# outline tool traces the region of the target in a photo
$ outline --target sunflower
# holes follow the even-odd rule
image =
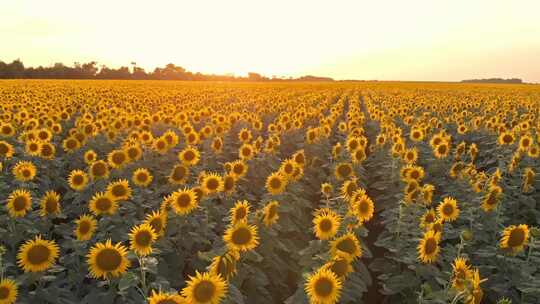
[[[418,159],[418,152],[416,148],[413,148],[405,150],[402,157],[403,157],[403,161],[408,164],[415,164]]]
[[[60,199],[60,195],[54,191],[47,191],[43,197],[41,198],[40,205],[41,208],[40,213],[41,216],[46,216],[52,214],[56,215],[60,213],[61,212]]]
[[[156,139],[155,140],[152,147],[154,151],[158,152],[158,153],[163,155],[166,154],[170,147],[167,141],[164,137],[158,137],[160,138]]]
[[[92,198],[89,203],[89,208],[93,214],[97,216],[102,214],[107,215],[113,215],[116,211],[118,207],[118,203],[110,193],[98,192]]]
[[[168,177],[168,181],[172,184],[184,184],[188,178],[189,176],[189,168],[185,165],[181,164],[177,164],[172,168],[171,172]]]
[[[17,255],[17,264],[26,272],[40,272],[46,270],[52,266],[59,255],[59,248],[55,242],[55,241],[44,240],[38,235],[35,239],[26,241],[20,248]]]
[[[333,211],[329,209],[323,209],[317,211],[315,216],[312,221],[314,226],[313,225],[313,230],[317,238],[322,240],[326,240],[331,238],[335,236],[339,228],[341,223],[341,219],[338,214]]]
[[[199,162],[200,158],[200,153],[196,148],[189,146],[188,146],[178,153],[178,157],[181,162],[186,166],[193,166],[195,165]]]
[[[143,151],[142,150],[139,144],[130,144],[124,148],[124,150],[126,153],[130,161],[134,161],[139,160],[142,156]]]
[[[374,212],[374,203],[370,197],[365,194],[359,197],[358,197],[351,203],[352,207],[352,211],[351,213],[355,215],[360,223],[368,222],[373,216]]]
[[[102,178],[107,178],[109,175],[109,168],[108,163],[102,160],[97,160],[90,165],[89,170],[90,175],[94,181],[95,180]]]
[[[354,176],[354,173],[352,165],[349,163],[340,163],[336,165],[335,170],[335,175],[338,180],[343,180],[348,178]]]
[[[34,139],[26,142],[25,147],[25,153],[31,156],[36,156],[40,154],[41,145],[41,141],[36,140],[38,139]]]
[[[504,131],[499,135],[498,140],[499,145],[510,145],[514,143],[515,138],[513,133],[509,131]]]
[[[267,191],[271,194],[273,195],[277,195],[282,193],[287,185],[287,179],[284,175],[279,172],[275,172],[273,173],[267,177],[265,186]]]
[[[342,185],[340,189],[341,195],[346,201],[350,202],[352,199],[353,195],[358,188],[358,186],[355,178],[353,178],[353,179],[345,181]]]
[[[0,141],[0,157],[3,157],[7,159],[11,158],[14,154],[14,150],[13,146],[9,143],[5,141]]]
[[[264,208],[263,209],[263,223],[268,227],[276,223],[279,218],[278,210],[277,210],[279,206],[279,202],[274,200],[266,204]]]
[[[463,291],[466,287],[466,281],[472,277],[472,271],[465,258],[459,257],[454,260],[452,266],[453,270],[452,277],[452,287],[458,291],[458,292]]]
[[[222,177],[214,173],[208,173],[210,174],[205,174],[201,181],[201,187],[206,196],[215,193],[217,193],[223,191],[224,187],[224,182]]]
[[[237,262],[240,258],[240,254],[236,251],[228,251],[224,253],[226,254],[216,256],[212,260],[212,262],[208,268],[209,273],[213,275],[219,275],[226,280],[228,280],[234,276],[236,272],[236,268]]]
[[[242,221],[247,222],[247,218],[249,214],[250,209],[250,205],[247,200],[242,200],[244,201],[237,201],[234,206],[230,211],[231,215],[231,224],[234,225]]]
[[[160,292],[162,291],[157,292],[154,290],[152,290],[152,295],[147,299],[148,303],[149,304],[187,304],[186,300],[182,297],[179,295],[175,293],[166,293]]]
[[[227,195],[231,195],[235,192],[236,188],[236,180],[233,174],[226,174],[223,178],[223,190]]]
[[[439,244],[440,238],[440,234],[432,230],[428,230],[424,235],[422,239],[421,238],[417,248],[419,256],[419,260],[426,264],[435,262],[439,254],[440,250]]]
[[[450,143],[446,141],[443,141],[438,145],[434,147],[433,151],[436,158],[441,159],[445,158],[449,155],[450,151]]]
[[[41,144],[39,152],[39,156],[45,159],[52,159],[55,157],[56,149],[54,145],[51,143],[49,142],[45,142]]]
[[[457,201],[453,198],[451,197],[447,197],[441,202],[440,202],[437,208],[437,212],[440,219],[444,221],[452,222],[456,220],[460,214],[460,210],[457,205]]]
[[[12,304],[16,302],[18,293],[18,288],[16,282],[13,280],[5,278],[0,279],[0,304]]]
[[[158,236],[163,236],[165,232],[165,230],[167,223],[167,215],[166,211],[165,211],[159,210],[161,211],[152,211],[152,213],[147,215],[145,220],[144,223],[146,223],[150,225]]]
[[[131,179],[134,184],[141,187],[146,187],[152,182],[153,178],[153,177],[148,169],[144,168],[139,168],[134,171],[132,175],[132,179]]]
[[[423,179],[425,174],[424,169],[420,166],[414,166],[408,165],[406,168],[410,169],[406,171],[405,175],[405,179],[413,179],[419,181]]]
[[[248,160],[254,157],[255,153],[255,149],[254,148],[251,144],[245,143],[239,148],[238,154],[240,159],[243,160]]]
[[[291,159],[290,159],[283,161],[280,167],[279,172],[280,172],[285,176],[291,177],[294,173],[295,169],[297,165],[295,161]]]
[[[93,162],[97,160],[97,154],[96,152],[92,150],[89,150],[84,153],[84,159],[85,163],[89,165],[93,163]]]
[[[233,162],[232,161],[231,166],[230,173],[237,179],[239,179],[243,177],[247,172],[248,168],[248,165],[244,162],[241,160],[237,160]]]
[[[74,233],[78,241],[86,241],[91,239],[97,227],[97,221],[93,216],[89,215],[82,215],[75,221],[76,227],[74,230]]]
[[[433,185],[429,184],[424,184],[422,188],[421,189],[422,199],[424,204],[427,205],[431,205],[433,199],[433,195],[435,188]]]
[[[488,193],[483,197],[481,207],[485,212],[489,212],[495,210],[500,200],[500,198],[502,194],[502,188],[496,185],[491,185],[489,188]]]
[[[242,128],[238,134],[238,138],[241,142],[245,143],[250,141],[252,139],[252,135],[250,130],[246,128]]]
[[[503,235],[500,242],[500,248],[511,251],[512,254],[516,254],[522,251],[526,245],[527,246],[529,239],[529,228],[526,224],[522,224],[517,226],[513,225],[506,227],[502,234]]]
[[[107,187],[106,192],[111,195],[112,198],[117,201],[123,200],[127,200],[132,197],[131,196],[132,189],[130,188],[129,183],[126,179],[121,179],[114,182],[109,183]]]
[[[222,152],[223,144],[223,139],[220,137],[215,137],[212,142],[211,146],[215,154],[218,154]]]
[[[81,147],[81,143],[74,137],[71,136],[63,140],[62,145],[65,152],[71,153],[77,150]]]
[[[14,127],[9,123],[4,123],[0,122],[0,136],[6,137],[10,137],[15,135],[16,131]]]
[[[198,205],[198,201],[197,201],[195,192],[191,189],[185,188],[182,190],[178,190],[173,193],[171,199],[171,205],[176,214],[185,215],[191,213]]]
[[[248,251],[253,249],[258,246],[258,242],[257,227],[244,222],[238,222],[237,224],[229,226],[229,227],[225,232],[223,238],[229,249],[239,251]]]
[[[104,243],[100,242],[95,244],[90,250],[87,256],[87,262],[89,266],[89,270],[91,277],[98,279],[100,278],[105,279],[109,279],[112,277],[117,277],[126,272],[128,267],[130,266],[130,262],[127,258],[127,249],[119,243],[112,245],[110,238]]]
[[[314,273],[309,275],[305,284],[305,290],[309,298],[310,304],[333,304],[339,301],[340,294],[342,287],[342,283],[335,273],[325,268],[321,268]]]
[[[214,275],[207,272],[203,273],[196,272],[196,276],[189,276],[189,280],[186,287],[181,292],[185,298],[187,303],[194,304],[218,304],[226,294],[227,290],[227,282],[219,275]]]
[[[13,174],[18,181],[22,181],[24,182],[33,180],[36,175],[37,170],[35,166],[32,162],[26,161],[20,161],[13,167],[12,172]]]
[[[330,257],[336,257],[337,255],[341,255],[349,260],[353,260],[362,256],[362,248],[358,239],[352,232],[349,232],[330,242]]]
[[[530,147],[527,153],[530,158],[538,158],[540,155],[540,147],[536,144]],[[1,147],[0,145],[0,149],[1,151]],[[1,157],[1,153],[0,151],[0,155]]]
[[[531,167],[528,167],[524,169],[523,177],[522,190],[525,194],[526,193],[530,192],[535,180],[535,177],[536,175],[534,171]]]
[[[327,198],[329,198],[332,194],[333,190],[333,186],[329,183],[324,183],[322,184],[321,185],[321,193]]]
[[[144,223],[137,226],[133,227],[129,235],[130,241],[130,249],[134,251],[138,256],[146,256],[152,253],[152,245],[156,239],[157,236],[153,228],[148,223]]]
[[[86,173],[84,171],[80,170],[72,170],[68,178],[68,183],[71,188],[77,191],[81,191],[85,189],[88,184],[88,177]]]
[[[431,224],[435,223],[437,220],[437,216],[434,209],[429,209],[422,215],[421,220],[420,227],[423,228],[427,228],[431,227]]]
[[[114,150],[109,153],[107,157],[108,163],[112,168],[118,169],[122,167],[129,162],[129,158],[125,150]]]
[[[7,202],[7,206],[10,217],[21,217],[25,216],[28,211],[32,208],[32,199],[31,195],[29,191],[24,189],[19,189],[12,192],[9,196]]]
[[[338,254],[323,266],[323,269],[327,269],[333,272],[338,278],[343,279],[348,275],[346,274],[353,272],[354,270],[351,264],[351,261],[348,259],[342,254],[340,256],[339,252]]]

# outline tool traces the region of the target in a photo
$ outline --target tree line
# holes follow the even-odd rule
[[[297,78],[291,78],[275,77],[269,78],[257,73],[251,72],[245,77],[230,75],[223,75],[195,73],[188,71],[184,68],[171,63],[163,67],[157,67],[151,72],[147,72],[132,61],[131,67],[125,66],[116,69],[108,67],[105,65],[100,65],[95,61],[84,63],[75,62],[72,66],[68,66],[61,63],[55,63],[54,65],[47,67],[40,66],[36,67],[25,67],[21,60],[17,59],[10,63],[0,62],[0,79],[121,79],[144,80],[177,80],[200,81],[333,81],[333,78],[312,76],[304,76]]]

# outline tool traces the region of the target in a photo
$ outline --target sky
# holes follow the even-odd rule
[[[315,75],[346,79],[457,81],[470,78],[517,77],[529,82],[540,82],[540,1],[534,0],[451,0],[364,1],[360,0],[275,0],[267,1],[249,0],[144,1],[102,0],[83,1],[71,0],[0,0],[0,60],[7,62],[20,58],[26,66],[49,66],[57,62],[68,64],[93,61],[113,67],[128,66],[133,62],[149,71],[155,67],[173,63],[195,72],[244,75],[248,72],[256,72],[269,76],[287,76]]]

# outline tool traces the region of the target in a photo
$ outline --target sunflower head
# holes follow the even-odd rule
[[[249,214],[250,208],[250,206],[247,200],[242,200],[244,201],[237,201],[233,208],[230,210],[231,216],[231,224],[234,225],[239,222],[243,221],[247,221],[247,218]]]
[[[101,160],[97,160],[90,165],[89,170],[90,175],[92,178],[94,180],[102,178],[107,178],[109,175],[109,166],[106,161]]]
[[[165,230],[167,223],[167,215],[166,211],[160,211],[162,210],[158,211],[154,211],[150,214],[147,215],[144,223],[146,223],[150,225],[158,236],[163,236],[165,232]]]
[[[118,202],[111,194],[102,192],[97,192],[92,198],[89,203],[89,208],[96,216],[101,215],[111,215],[115,213],[118,207]]]
[[[330,270],[323,267],[318,270],[314,273],[309,276],[305,284],[305,290],[309,298],[310,302],[314,304],[335,303],[339,301],[342,285],[341,281],[335,273]]]
[[[417,248],[419,256],[417,257],[424,263],[431,263],[435,262],[438,256],[440,251],[439,244],[440,238],[440,234],[432,230],[428,230],[424,235],[422,239],[421,239]]]
[[[36,175],[37,170],[35,166],[32,162],[26,161],[20,161],[13,167],[12,172],[13,174],[18,181],[22,181],[24,182],[33,180]]]
[[[335,236],[339,228],[341,223],[341,219],[338,214],[333,211],[329,209],[322,209],[315,212],[315,216],[313,220],[313,230],[316,237],[322,240],[326,240],[331,238]]]
[[[68,183],[71,188],[77,191],[81,191],[85,189],[88,184],[89,179],[87,175],[84,171],[80,170],[72,170],[68,178]]]
[[[529,239],[529,235],[530,233],[529,228],[525,223],[517,226],[512,225],[506,228],[505,229],[502,234],[503,235],[500,242],[500,247],[503,249],[508,251],[513,254],[516,254],[522,251],[527,246]]]
[[[207,195],[214,194],[223,191],[224,187],[224,182],[222,177],[214,173],[208,173],[203,176],[201,182],[201,187],[206,196]]]
[[[273,173],[267,177],[266,184],[266,190],[273,195],[277,195],[282,193],[287,185],[288,180],[287,180],[286,176],[285,176],[279,172],[275,172]]]
[[[44,271],[51,267],[54,263],[59,254],[59,248],[54,241],[44,240],[39,235],[33,240],[29,240],[21,246],[17,255],[18,265],[26,272],[39,272]]]
[[[153,178],[153,177],[148,169],[144,168],[138,168],[133,172],[132,177],[132,182],[136,185],[142,187],[146,187],[152,182]]]
[[[451,222],[455,221],[458,217],[460,213],[460,210],[457,205],[457,201],[453,198],[451,197],[447,197],[438,205],[437,210],[439,218],[445,221]]]
[[[186,287],[182,291],[182,296],[184,296],[187,302],[193,304],[216,304],[220,302],[227,292],[227,284],[223,278],[219,275],[212,274],[208,272],[202,273],[196,272],[196,276],[192,277],[191,275]]]
[[[113,182],[109,183],[106,190],[109,195],[115,200],[117,201],[130,199],[132,194],[131,195],[132,190],[129,185],[128,181],[124,179],[123,179]]]
[[[133,227],[129,235],[130,241],[130,247],[136,254],[140,256],[144,256],[149,255],[152,251],[152,245],[157,238],[157,236],[152,226],[147,223],[144,223],[137,226]]]
[[[362,248],[359,241],[355,235],[351,232],[347,232],[347,233],[337,238],[331,242],[330,254],[332,258],[338,255],[338,254],[343,256],[350,260],[353,260],[362,256]]]
[[[10,217],[21,217],[25,216],[28,211],[32,209],[32,198],[31,193],[27,190],[23,189],[19,189],[13,191],[9,196],[7,202],[7,206]]]
[[[100,242],[95,244],[90,250],[87,256],[87,262],[89,266],[89,271],[91,276],[98,279],[100,278],[104,279],[108,279],[112,277],[117,277],[126,272],[130,264],[129,260],[127,258],[127,249],[119,243],[113,245],[110,239],[104,243]]]
[[[279,202],[274,200],[266,204],[264,208],[263,209],[263,220],[264,224],[268,227],[276,223],[279,218],[278,207],[279,209]]]
[[[224,236],[224,240],[230,250],[239,251],[248,251],[254,249],[259,244],[258,240],[257,227],[249,224],[242,221],[230,226],[225,232]]]
[[[12,304],[16,302],[18,294],[18,288],[16,282],[13,280],[5,278],[0,279],[0,303],[5,304]]]
[[[157,292],[154,290],[152,290],[152,294],[147,300],[149,304],[186,304],[188,303],[184,298],[179,295],[175,293],[168,293],[160,292],[162,291]]]
[[[43,216],[51,215],[56,215],[60,213],[61,209],[60,202],[60,195],[54,191],[47,191],[40,201],[40,208],[41,206],[40,215]]]
[[[97,225],[97,221],[93,216],[89,215],[82,215],[75,221],[76,227],[74,230],[74,233],[78,241],[86,241],[91,239],[96,229]]]

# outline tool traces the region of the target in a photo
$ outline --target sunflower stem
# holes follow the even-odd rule
[[[141,279],[141,284],[145,297],[148,293],[146,282],[146,273],[144,267],[144,259],[140,256],[138,256],[140,272],[141,276],[140,281]]]

